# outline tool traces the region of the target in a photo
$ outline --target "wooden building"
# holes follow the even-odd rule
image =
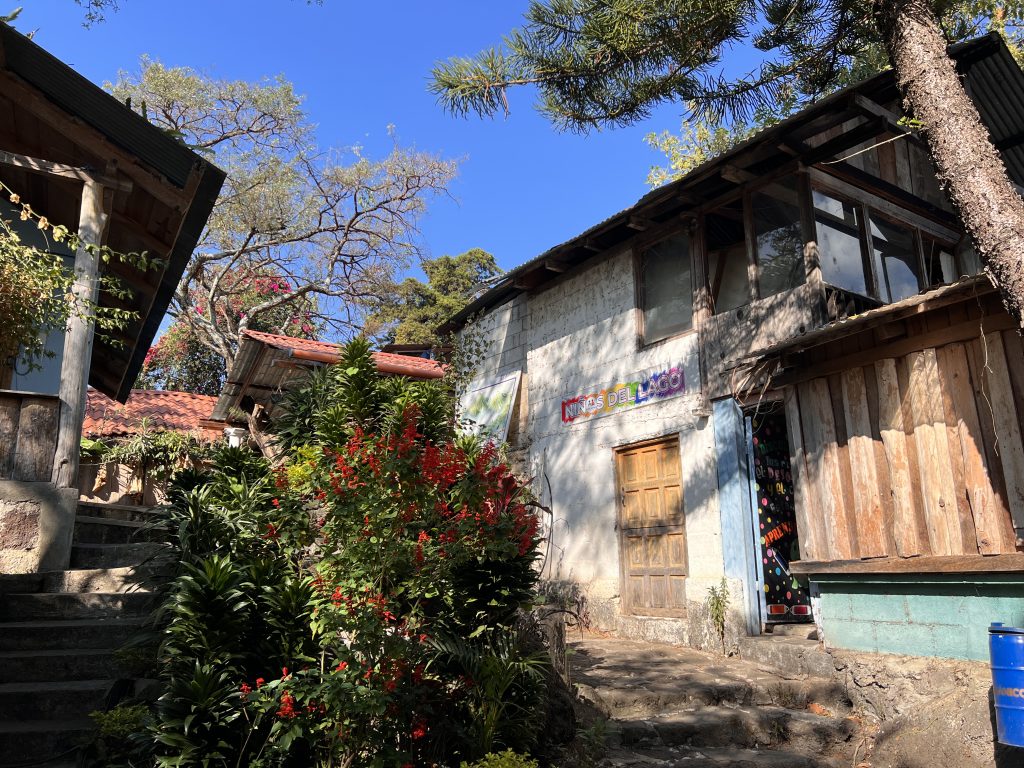
[[[491,351],[480,372],[480,387],[519,377],[512,446],[555,516],[545,576],[581,587],[599,624],[636,636],[711,645],[704,600],[708,589],[727,579],[738,630],[753,635],[776,623],[816,621],[827,644],[845,648],[985,659],[985,631],[989,621],[1024,622],[1024,557],[1017,543],[1024,528],[1024,348],[935,177],[922,138],[904,127],[893,73],[885,72],[819,101],[645,197],[631,207],[517,268],[445,326],[477,337]],[[1024,75],[998,37],[990,35],[950,49],[1012,180],[1024,185]]]
[[[65,333],[52,332],[45,343],[51,356],[38,371],[9,371],[0,394],[0,571],[63,570],[68,564],[78,488],[80,441],[88,385],[120,402],[126,399],[224,180],[222,172],[10,27],[0,24],[0,180],[36,212],[78,234],[84,243],[108,246],[117,253],[146,252],[158,262],[156,268],[141,270],[115,259],[103,264],[96,253],[83,247],[73,253],[41,238],[33,222],[22,222],[4,199],[1,213],[26,241],[60,254],[75,274],[74,300],[87,307],[90,302],[134,312],[133,320],[113,338],[98,339],[80,314],[71,320]],[[105,270],[117,276],[130,291],[130,299],[99,291],[99,275]]]

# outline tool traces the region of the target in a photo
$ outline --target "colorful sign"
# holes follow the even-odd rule
[[[662,369],[653,373],[643,372],[627,377],[626,381],[591,392],[574,396],[562,401],[561,409],[562,423],[569,424],[582,419],[606,415],[620,410],[629,409],[678,396],[685,393],[685,376],[682,364]]]
[[[463,431],[499,440],[506,440],[513,406],[515,401],[519,382],[520,374],[516,374],[500,381],[484,385],[468,391],[460,397],[460,410]]]

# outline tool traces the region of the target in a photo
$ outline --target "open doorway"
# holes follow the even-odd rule
[[[791,573],[790,563],[801,558],[795,512],[795,502],[786,419],[781,402],[769,402],[745,413],[751,505],[753,510],[752,523],[759,588],[761,625],[812,622],[812,617],[807,582]]]

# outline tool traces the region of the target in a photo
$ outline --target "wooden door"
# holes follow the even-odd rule
[[[678,438],[622,448],[617,453],[617,477],[619,484],[619,520],[621,549],[622,593],[624,611],[631,614],[665,616],[682,616],[685,612],[686,545],[680,457]]]

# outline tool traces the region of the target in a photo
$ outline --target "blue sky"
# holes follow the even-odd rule
[[[463,160],[459,177],[451,190],[455,200],[438,200],[423,222],[422,235],[429,254],[458,253],[477,246],[492,252],[506,270],[573,236],[633,202],[647,191],[644,181],[648,168],[662,158],[642,141],[648,131],[679,127],[680,106],[666,106],[644,125],[581,136],[557,133],[533,109],[531,92],[512,92],[512,116],[505,120],[455,119],[440,110],[426,88],[432,63],[452,55],[469,55],[496,42],[520,21],[527,0],[389,0],[357,3],[350,0],[327,0],[320,6],[297,0],[121,0],[121,10],[90,29],[82,28],[82,11],[70,0],[29,0],[16,26],[23,31],[37,29],[35,41],[97,84],[114,79],[119,69],[135,70],[140,56],[147,53],[167,65],[188,65],[220,78],[256,80],[281,74],[293,82],[317,128],[321,146],[362,145],[370,156],[382,155],[391,146],[386,127],[394,123],[401,143]]]

